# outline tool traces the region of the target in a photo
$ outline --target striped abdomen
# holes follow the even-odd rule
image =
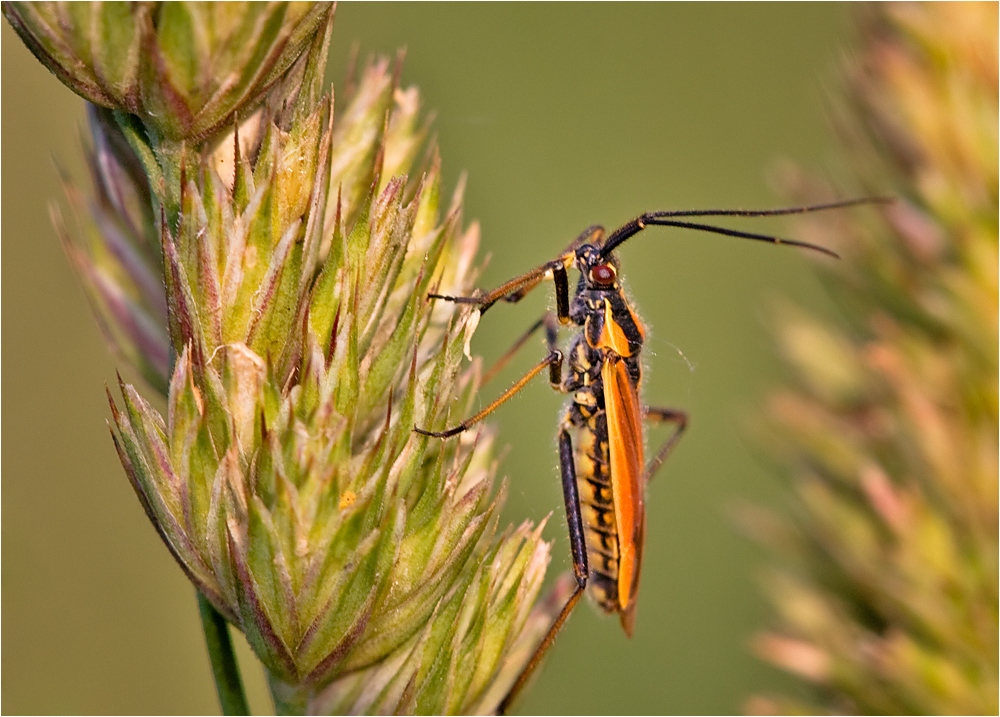
[[[610,475],[605,410],[580,402],[578,393],[577,400],[570,410],[570,422],[579,428],[576,446],[576,471],[588,558],[591,593],[604,611],[613,612],[618,610],[619,545]]]

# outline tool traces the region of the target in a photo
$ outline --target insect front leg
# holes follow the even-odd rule
[[[481,314],[498,301],[517,303],[541,282],[551,272],[556,289],[557,315],[561,323],[565,324],[569,322],[569,292],[567,270],[574,264],[577,248],[587,243],[597,243],[603,240],[604,228],[595,224],[584,231],[555,259],[509,281],[489,292],[476,291],[475,295],[466,297],[444,295],[433,293],[428,294],[428,298],[445,300],[456,303],[479,306]]]
[[[572,265],[575,254],[567,253],[509,281],[489,292],[484,293],[480,292],[468,297],[443,295],[432,293],[428,294],[428,298],[445,300],[455,303],[478,306],[481,314],[497,302],[502,300],[511,303],[517,303],[551,273],[556,286],[557,310],[561,321],[568,321],[569,306],[567,269]]]
[[[574,571],[577,585],[536,650],[499,706],[498,713],[504,715],[514,700],[538,666],[586,589],[589,572],[587,552],[576,472],[574,448],[565,422],[559,434],[559,450],[561,475]]]
[[[686,412],[674,409],[646,406],[644,410],[645,418],[658,423],[670,423],[674,425],[674,430],[655,455],[648,463],[644,470],[643,477],[643,483],[647,483],[659,469],[685,431],[688,423],[688,416]]]

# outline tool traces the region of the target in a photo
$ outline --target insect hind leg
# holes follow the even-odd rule
[[[576,587],[528,662],[519,675],[508,693],[501,702],[498,709],[498,714],[505,714],[512,703],[538,666],[566,621],[578,603],[586,588],[589,572],[587,552],[575,465],[574,447],[565,423],[559,435],[560,467],[575,577]]]

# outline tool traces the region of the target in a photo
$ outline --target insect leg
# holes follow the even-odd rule
[[[587,552],[575,465],[574,449],[567,429],[564,427],[559,434],[559,450],[561,475],[570,541],[574,567],[574,572],[578,585],[581,589],[585,588],[589,572]]]
[[[449,296],[431,293],[428,298],[440,299],[462,304],[477,305],[482,313],[498,301],[502,300],[512,304],[518,302],[533,289],[551,272],[555,286],[557,309],[557,315],[561,323],[565,324],[569,323],[569,287],[567,271],[574,262],[577,248],[586,243],[597,243],[603,240],[605,229],[598,225],[594,225],[582,232],[563,252],[559,257],[507,282],[494,290],[487,293],[477,292],[474,296],[464,297]]]
[[[498,709],[499,714],[504,714],[537,667],[578,602],[586,587],[589,573],[587,553],[575,466],[574,448],[568,432],[565,427],[560,431],[559,442],[560,466],[575,577],[577,582],[576,587],[529,661],[519,675],[511,689],[501,702]]]
[[[559,302],[559,290],[560,275],[563,282],[567,284],[566,271],[573,262],[576,254],[567,252],[559,257],[507,282],[493,290],[486,293],[477,292],[476,295],[466,297],[435,294],[428,294],[428,298],[440,299],[455,303],[475,305],[480,307],[480,311],[484,312],[496,302],[502,300],[512,303],[516,303],[525,296],[545,278],[547,274],[552,273],[557,283],[557,302]],[[568,298],[567,300],[567,317],[568,315]]]
[[[534,333],[544,326],[546,333],[546,344],[550,353],[555,350],[558,337],[557,333],[558,327],[554,316],[549,312],[547,312],[537,321],[514,343],[510,349],[487,370],[483,375],[481,383],[486,384],[500,372],[509,361],[527,342]]]
[[[644,410],[645,418],[661,423],[672,423],[676,427],[653,458],[648,462],[643,475],[643,483],[648,482],[660,468],[667,457],[686,429],[688,418],[687,414],[683,411],[672,409],[652,407],[647,406]]]
[[[464,432],[487,416],[508,400],[518,393],[529,381],[547,367],[549,368],[550,382],[553,386],[558,386],[561,382],[561,369],[563,357],[562,352],[557,349],[553,349],[546,358],[540,362],[499,397],[483,410],[452,428],[437,432],[425,430],[415,426],[414,431],[422,435],[440,438],[447,438]]]

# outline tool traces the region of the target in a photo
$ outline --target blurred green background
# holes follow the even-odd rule
[[[484,251],[493,255],[481,284],[488,288],[550,258],[590,223],[616,225],[651,209],[766,207],[784,203],[767,180],[782,159],[821,169],[834,154],[823,111],[822,89],[850,32],[846,6],[834,4],[344,4],[336,11],[331,75],[340,82],[352,43],[358,42],[362,56],[407,48],[403,85],[418,84],[435,119],[449,192],[467,171],[466,218],[482,222]],[[218,711],[191,588],[149,525],[118,463],[107,429],[104,383],[115,383],[115,368],[49,222],[48,205],[60,196],[56,165],[83,179],[80,141],[83,103],[40,67],[5,24],[2,30],[3,334],[3,431],[5,454],[2,488],[3,713],[210,713]],[[783,295],[816,306],[826,302],[806,258],[797,252],[721,237],[652,229],[619,251],[626,281],[648,327],[645,401],[689,410],[692,428],[648,492],[648,533],[636,636],[626,640],[617,622],[588,605],[575,613],[520,708],[525,713],[732,713],[750,693],[788,687],[783,677],[748,654],[748,640],[769,614],[755,586],[761,555],[732,529],[731,508],[745,501],[780,502],[780,484],[742,434],[765,388],[778,377],[765,328],[769,299]],[[506,513],[511,522],[553,514],[546,534],[556,540],[550,576],[570,567],[553,437],[563,400],[540,380],[495,415],[508,451],[501,471],[510,481]],[[481,325],[475,347],[489,358],[498,356],[550,303],[548,291],[518,305],[496,307]],[[241,641],[240,648],[254,711],[270,711],[261,675]],[[540,342],[483,393],[487,401],[543,354]],[[782,223],[753,223],[756,230],[783,231]]]

